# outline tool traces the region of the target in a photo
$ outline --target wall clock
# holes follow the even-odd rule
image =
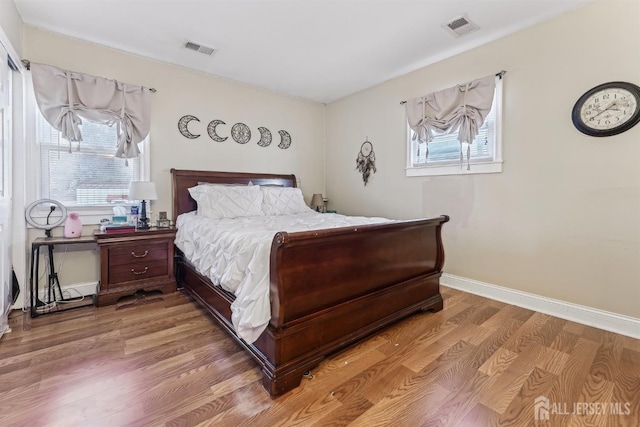
[[[572,121],[576,128],[581,132],[587,135],[599,137],[612,136],[627,131],[640,121],[640,87],[628,82],[609,82],[597,86],[589,90],[580,97],[575,104],[572,111]]]

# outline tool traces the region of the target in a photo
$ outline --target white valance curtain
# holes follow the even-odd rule
[[[104,78],[58,68],[50,65],[31,63],[31,68],[34,90],[38,106],[44,117],[50,125],[61,132],[61,136],[69,141],[71,150],[71,142],[79,142],[83,140],[79,126],[83,119],[93,122],[117,126],[118,143],[115,156],[126,159],[137,157],[140,152],[137,145],[148,135],[150,127],[150,105],[151,89]]]
[[[414,139],[428,144],[436,134],[446,134],[458,132],[459,142],[472,143],[490,111],[492,106],[495,88],[495,74],[466,83],[458,85],[406,101],[407,118],[409,127],[415,132]],[[466,155],[468,160],[469,148]]]

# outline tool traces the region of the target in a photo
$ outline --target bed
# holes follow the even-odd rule
[[[298,386],[304,374],[330,355],[353,344],[391,324],[419,311],[440,311],[444,306],[439,290],[439,281],[444,260],[441,227],[449,218],[444,215],[436,218],[287,233],[278,231],[273,238],[268,256],[268,282],[271,313],[267,328],[251,344],[240,338],[232,323],[231,305],[234,301],[234,295],[218,286],[197,271],[181,250],[176,249],[176,273],[178,284],[216,320],[261,366],[263,386],[271,397],[276,397]],[[296,176],[289,175],[219,172],[172,169],[173,217],[197,210],[197,206],[188,189],[202,183],[296,187]]]

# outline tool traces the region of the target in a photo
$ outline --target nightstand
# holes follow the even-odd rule
[[[174,250],[175,228],[152,228],[148,230],[120,233],[96,233],[95,237],[100,250],[101,266],[101,277],[97,305],[101,306],[114,303],[121,297],[131,295],[140,290],[148,291],[159,290],[166,294],[176,291],[176,282],[174,272]]]

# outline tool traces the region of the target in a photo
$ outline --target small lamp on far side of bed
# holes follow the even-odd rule
[[[146,215],[146,200],[157,200],[157,194],[154,182],[143,181],[131,181],[129,189],[129,200],[141,200],[141,209],[140,216],[138,220],[137,228],[140,229],[145,230],[150,228],[149,224],[149,220]]]
[[[313,194],[311,202],[310,207],[318,212],[324,212],[324,203],[323,199],[322,194]]]

